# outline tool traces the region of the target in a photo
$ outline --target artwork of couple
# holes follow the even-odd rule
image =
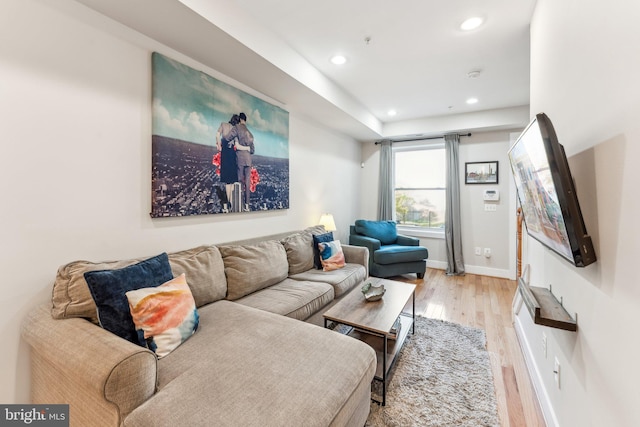
[[[289,175],[288,112],[276,106],[158,53],[152,53],[153,96],[152,169],[152,217],[170,217],[209,214],[258,211],[289,208]]]

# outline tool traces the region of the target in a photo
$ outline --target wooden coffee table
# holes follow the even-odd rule
[[[323,314],[325,329],[331,321],[333,322],[350,326],[354,328],[349,335],[361,340],[376,350],[377,358],[377,367],[374,379],[382,382],[382,401],[371,398],[384,406],[386,402],[386,391],[388,375],[409,332],[415,333],[415,285],[401,282],[377,278],[369,278],[365,282],[370,282],[374,285],[384,284],[386,291],[381,300],[370,302],[366,301],[359,286],[346,295],[335,305]],[[392,327],[399,316],[402,324],[399,333],[394,337],[389,333]],[[407,314],[403,311],[412,299],[412,312]]]

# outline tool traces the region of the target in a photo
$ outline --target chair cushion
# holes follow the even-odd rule
[[[355,229],[357,233],[379,240],[384,245],[396,243],[397,237],[397,232],[396,223],[393,221],[381,221],[355,220]]]
[[[386,245],[375,251],[373,255],[373,261],[378,264],[390,264],[406,262],[419,261],[428,258],[427,248],[420,246]]]

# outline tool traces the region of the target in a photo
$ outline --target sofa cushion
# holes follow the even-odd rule
[[[169,254],[169,260],[174,276],[178,276],[184,273],[196,304],[197,308],[215,301],[226,298],[227,286],[223,260],[219,250],[216,246],[200,246],[194,248]]]
[[[58,270],[53,287],[52,304],[52,316],[57,319],[80,317],[86,318],[98,324],[95,304],[83,274],[88,271],[114,269],[122,268],[137,263],[145,258],[103,262],[75,261],[62,266]],[[201,246],[194,248],[168,254],[171,267],[174,277],[184,273],[189,277],[189,285],[192,291],[197,307],[225,298],[226,292],[226,281],[221,254],[216,246]]]
[[[277,284],[258,291],[237,300],[234,302],[300,320],[304,320],[312,315],[331,302],[334,298],[334,290],[332,286],[326,283],[301,281],[289,279],[285,280]]]
[[[316,269],[322,269],[322,264],[320,258],[320,252],[318,246],[319,243],[324,242],[328,242],[333,241],[333,234],[331,231],[326,233],[318,234],[312,234],[313,241],[313,245],[314,257],[313,264]]]
[[[287,277],[289,268],[286,252],[283,245],[278,241],[270,240],[253,245],[221,246],[219,248],[223,258],[225,273],[227,280],[227,300],[235,300],[256,291],[280,282]]]
[[[145,288],[126,292],[126,294],[135,328],[146,344],[147,348],[151,350],[160,358],[164,357],[194,334],[198,326],[198,312],[184,273],[179,276],[157,287]]]
[[[323,271],[333,271],[344,267],[345,263],[345,258],[339,240],[318,243],[319,252]]]
[[[421,246],[386,245],[375,251],[373,257],[374,262],[378,264],[393,264],[407,262],[419,261],[428,258],[428,254],[427,249]]]
[[[173,275],[168,260],[168,254],[164,253],[129,266],[119,269],[91,271],[84,274],[85,279],[97,307],[99,323],[103,328],[135,344],[145,346],[145,342],[137,334],[129,308],[126,292],[147,287],[156,287],[172,279]]]
[[[290,279],[305,281],[322,282],[330,284],[334,289],[334,297],[338,298],[366,279],[367,275],[366,269],[363,265],[352,263],[346,263],[344,268],[332,271],[326,272],[319,270],[312,269],[305,272],[290,276]]]
[[[313,268],[314,251],[313,250],[313,238],[311,232],[307,231],[301,231],[303,232],[292,234],[281,241],[285,249],[289,266],[289,274],[296,274]]]
[[[363,382],[366,387],[362,396],[368,406],[370,395],[369,387],[376,367],[376,357],[373,349],[360,341],[314,325],[226,301],[220,301],[199,309],[201,325],[199,332],[166,357],[158,361],[158,392],[124,419],[124,427],[153,425],[158,427],[182,425],[186,419],[192,425],[241,426],[327,426],[337,422],[342,426],[349,422],[340,418],[343,408],[353,404],[352,399]]]
[[[321,234],[326,232],[322,225],[317,225],[308,227],[303,230],[293,230],[266,235],[259,236],[237,240],[225,242],[220,242],[219,246],[246,245],[253,245],[265,241],[271,240],[275,240],[280,241],[293,234],[301,233],[299,232],[304,231],[308,231],[312,234]]]
[[[355,220],[355,229],[356,233],[364,235],[368,237],[374,238],[380,241],[382,245],[386,245],[395,243],[397,239],[397,229],[395,221],[381,221]]]

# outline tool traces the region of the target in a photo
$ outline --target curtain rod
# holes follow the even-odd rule
[[[444,135],[440,136],[436,136],[426,137],[414,138],[395,140],[391,140],[389,141],[393,143],[397,142],[401,142],[416,141],[425,140],[440,139],[444,138]],[[473,134],[470,133],[466,133],[468,134],[459,134],[460,137],[469,137]],[[377,145],[383,142],[382,140],[380,141],[375,141],[375,145]]]

